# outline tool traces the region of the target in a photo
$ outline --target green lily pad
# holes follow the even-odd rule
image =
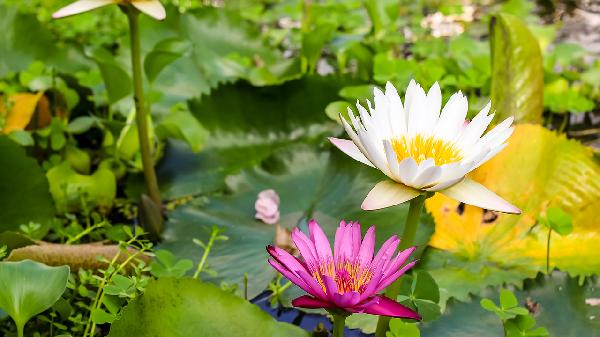
[[[538,311],[533,315],[537,323],[536,327],[545,327],[551,336],[572,337],[585,336],[600,337],[600,322],[597,318],[600,314],[600,307],[584,303],[587,298],[600,298],[600,281],[596,278],[587,278],[582,287],[578,283],[577,278],[571,278],[561,272],[555,272],[550,276],[541,276],[535,279],[526,280],[524,289],[515,292],[518,304],[523,307],[528,299],[539,304]],[[421,328],[421,333],[426,336],[467,337],[495,337],[504,335],[501,321],[494,313],[488,312],[479,306],[480,298],[475,297],[465,303],[453,301],[449,302],[445,314],[438,320]],[[481,295],[495,300],[499,298],[498,290],[488,290]]]
[[[262,291],[276,274],[267,261],[268,256],[264,248],[273,242],[276,228],[254,219],[254,204],[259,192],[266,189],[273,189],[279,194],[281,201],[280,209],[281,217],[280,225],[289,229],[305,223],[306,219],[313,218],[317,220],[331,239],[341,219],[362,221],[364,231],[371,225],[377,225],[377,243],[381,243],[393,234],[401,233],[408,210],[408,206],[400,206],[373,212],[362,211],[359,206],[369,190],[381,177],[377,171],[348,159],[336,149],[316,151],[312,145],[295,145],[279,151],[263,162],[261,166],[245,170],[241,174],[230,176],[227,180],[230,193],[205,199],[201,198],[186,206],[169,213],[169,219],[163,237],[161,248],[170,250],[178,257],[199,260],[201,252],[191,239],[196,238],[207,241],[212,224],[224,228],[229,240],[215,244],[208,259],[211,266],[217,272],[217,276],[208,276],[207,279],[238,285],[238,293],[243,293],[244,273],[248,275],[248,296],[253,297]],[[430,217],[424,214],[417,241],[423,248],[433,230]],[[285,297],[285,304],[289,303],[289,297]]]
[[[266,313],[243,299],[229,293],[225,292],[214,285],[187,278],[181,279],[163,278],[149,283],[143,295],[124,308],[121,317],[112,324],[109,337],[133,336],[144,337],[156,336],[158,332],[162,337],[189,337],[200,336],[227,337],[236,336],[259,337],[267,336],[272,337],[308,337],[308,333],[300,328],[293,325],[276,321]]]
[[[69,271],[69,266],[50,267],[40,263],[28,260],[17,262],[0,262],[0,308],[4,310],[13,319],[22,335],[22,330],[26,322],[36,315],[51,307],[60,297],[66,288]]]
[[[23,148],[5,136],[0,136],[0,143],[0,176],[0,201],[2,205],[0,230],[17,230],[21,224],[33,222],[45,225],[53,218],[55,211],[49,191],[49,186],[43,170],[34,159],[27,156]]]

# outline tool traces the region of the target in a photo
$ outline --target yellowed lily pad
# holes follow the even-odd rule
[[[430,242],[431,246],[447,251],[463,263],[474,261],[487,263],[500,269],[526,270],[527,277],[533,271],[545,269],[547,229],[542,226],[536,226],[536,217],[552,206],[560,207],[573,216],[574,231],[566,236],[552,236],[550,259],[551,268],[556,267],[575,276],[585,276],[600,272],[600,228],[598,224],[598,209],[600,205],[600,166],[593,154],[593,150],[537,125],[523,124],[517,126],[507,148],[494,158],[471,174],[471,178],[479,182],[523,210],[523,215],[512,215],[495,213],[459,203],[438,193],[426,202],[427,209],[432,213],[436,223],[435,232]],[[456,289],[451,283],[460,281],[461,277],[448,277],[448,272],[433,272],[441,286],[447,289]],[[503,282],[499,278],[496,283]]]

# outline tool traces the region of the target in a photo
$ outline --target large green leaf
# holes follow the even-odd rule
[[[7,73],[20,71],[26,69],[34,60],[42,60],[47,65],[55,66],[60,71],[74,71],[83,69],[83,65],[87,63],[80,53],[74,48],[59,48],[54,39],[50,30],[45,26],[41,24],[33,14],[21,14],[16,6],[10,6],[0,3],[0,31],[2,31],[0,38],[0,77],[4,77]]]
[[[0,141],[0,177],[0,201],[2,205],[0,213],[1,223],[0,230],[11,230],[18,229],[19,225],[31,222],[39,223],[43,225],[47,224],[54,216],[54,207],[49,191],[49,186],[43,171],[34,159],[27,157],[24,150],[6,136],[1,136]]]
[[[223,291],[214,285],[187,278],[181,279],[163,278],[150,283],[141,297],[128,305],[123,311],[120,319],[114,322],[109,333],[110,337],[132,336],[145,337],[157,336],[166,337],[191,337],[198,336],[229,337],[236,336],[259,337],[267,336],[272,337],[308,337],[308,333],[300,328],[286,323],[278,322],[260,309],[241,298]]]
[[[409,207],[400,206],[373,212],[360,211],[360,205],[369,190],[381,177],[377,171],[347,158],[336,149],[316,150],[314,146],[304,145],[294,145],[280,150],[256,167],[244,171],[227,179],[229,194],[199,199],[193,203],[169,213],[169,220],[164,233],[164,240],[161,247],[172,251],[177,257],[198,260],[201,252],[191,239],[198,238],[206,242],[212,225],[223,227],[230,240],[216,243],[208,260],[217,275],[208,279],[238,285],[238,293],[243,293],[244,273],[248,274],[248,295],[252,297],[261,292],[275,275],[275,271],[266,263],[267,257],[265,246],[274,242],[275,227],[254,219],[254,204],[259,192],[266,189],[274,189],[281,197],[281,226],[290,229],[297,225],[303,226],[306,219],[315,218],[331,238],[341,219],[362,221],[364,231],[371,225],[377,225],[377,240],[379,244],[393,234],[400,233]],[[425,244],[433,229],[428,216],[424,215],[418,238],[419,246]]]
[[[114,103],[127,96],[132,92],[132,81],[125,67],[116,60],[114,56],[106,49],[99,47],[95,47],[93,48],[88,48],[86,51],[87,56],[91,58],[98,66],[102,75],[106,89],[108,97],[110,103]]]
[[[339,127],[323,113],[328,103],[339,98],[336,93],[349,81],[343,78],[306,77],[302,79],[288,82],[282,85],[258,88],[243,82],[220,87],[210,95],[190,102],[189,109],[209,133],[201,153],[193,153],[177,142],[170,142],[165,151],[165,156],[157,166],[157,173],[163,196],[168,197],[201,194],[223,189],[225,176],[258,164],[276,150],[293,143],[313,143],[322,141],[327,135],[332,133]],[[138,196],[144,185],[140,175],[128,183],[127,194],[131,196]]]
[[[152,90],[162,96],[161,103],[165,103],[167,106],[209,93],[212,89],[225,82],[232,82],[240,78],[246,78],[258,85],[266,85],[278,83],[300,72],[299,67],[285,59],[280,52],[268,46],[256,25],[244,20],[238,11],[205,6],[182,14],[174,10],[170,10],[165,21],[161,22],[147,18],[141,19],[142,39],[143,48],[149,51],[158,42],[164,39],[176,39],[190,45],[189,55],[175,59],[176,54],[160,52],[160,61],[155,48],[147,58],[146,71],[153,81]],[[158,73],[159,68],[167,61],[173,62]],[[168,50],[173,51],[172,44]],[[182,48],[176,48],[179,52]]]
[[[40,263],[28,260],[18,262],[0,262],[0,308],[7,312],[10,317],[14,320],[18,328],[22,329],[25,323],[34,316],[49,308],[53,304],[57,301],[65,290],[69,273],[69,266],[54,267],[50,267]]]
[[[493,15],[490,24],[490,40],[492,63],[491,100],[496,114],[496,120],[502,120],[510,116],[514,116],[516,121],[539,123],[542,117],[543,105],[543,88],[544,74],[542,56],[538,42],[522,20],[515,16],[504,13]]]

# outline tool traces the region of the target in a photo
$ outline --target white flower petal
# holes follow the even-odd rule
[[[159,0],[133,0],[131,3],[132,5],[142,12],[158,20],[162,20],[165,19],[166,15],[165,9]]]
[[[482,185],[467,178],[463,181],[447,189],[440,191],[440,192],[449,197],[465,203],[486,209],[508,213],[521,214],[520,210],[486,188]]]
[[[404,185],[387,180],[377,183],[375,186],[368,194],[360,207],[364,210],[374,210],[393,206],[410,200],[418,196],[421,192]]]
[[[468,100],[460,91],[452,95],[442,110],[440,117],[434,131],[434,135],[440,139],[449,140],[454,140],[462,128],[463,127],[468,110]]]
[[[390,178],[397,181],[400,180],[399,169],[398,160],[396,154],[391,145],[390,141],[386,140],[384,140],[384,146],[389,169],[391,174]]]
[[[359,149],[354,142],[350,140],[334,138],[329,136],[328,140],[329,139],[333,145],[334,145],[343,152],[355,160],[372,167],[375,167],[364,155]]]
[[[404,184],[409,185],[411,184],[413,180],[416,176],[418,172],[418,166],[413,158],[410,157],[403,160],[399,163],[399,171],[400,179]]]
[[[423,112],[424,118],[420,121],[424,124],[419,128],[426,134],[432,134],[432,132],[435,128],[440,116],[440,114],[442,99],[441,90],[438,83],[436,81],[427,94],[427,98],[426,107]]]
[[[115,3],[118,3],[118,0],[79,0],[64,7],[55,12],[52,17],[56,19],[77,14],[92,10],[100,7]]]
[[[407,92],[406,105],[405,105],[408,118],[408,123],[407,121],[408,129],[408,134],[412,136],[420,133],[426,129],[427,117],[425,113],[427,109],[427,97],[423,89],[420,85],[416,84],[410,95]]]
[[[487,115],[488,111],[489,112],[491,104],[489,102],[473,119],[465,128],[462,133],[459,137],[458,143],[463,149],[467,149],[478,141],[492,120],[495,114]]]
[[[441,167],[432,165],[421,170],[418,174],[413,180],[411,186],[419,189],[431,187],[436,185],[440,178],[442,173]]]
[[[395,87],[388,81],[386,84],[385,96],[386,96],[389,102],[389,115],[392,133],[394,137],[400,137],[405,134],[407,129],[406,120],[406,116],[404,108],[401,100]]]

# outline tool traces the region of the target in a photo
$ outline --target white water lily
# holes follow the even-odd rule
[[[410,200],[426,192],[439,192],[464,203],[487,209],[509,213],[520,213],[520,210],[475,181],[464,176],[489,160],[507,145],[506,141],[513,132],[511,116],[483,135],[495,114],[489,114],[490,104],[486,105],[469,123],[465,120],[468,109],[468,99],[460,92],[454,94],[442,109],[441,89],[436,81],[427,94],[416,81],[410,81],[403,104],[395,87],[388,82],[384,91],[374,88],[374,106],[367,100],[368,111],[357,101],[358,117],[348,107],[348,112],[352,126],[340,115],[344,128],[352,140],[329,138],[333,144],[353,159],[380,170],[391,179],[379,182],[368,194],[361,207],[365,210],[374,210],[399,204]]]
[[[166,13],[165,9],[159,0],[79,0],[60,9],[51,16],[55,19],[78,14],[112,4],[122,4],[129,3],[141,12],[142,12],[158,20],[162,20],[166,17]]]

